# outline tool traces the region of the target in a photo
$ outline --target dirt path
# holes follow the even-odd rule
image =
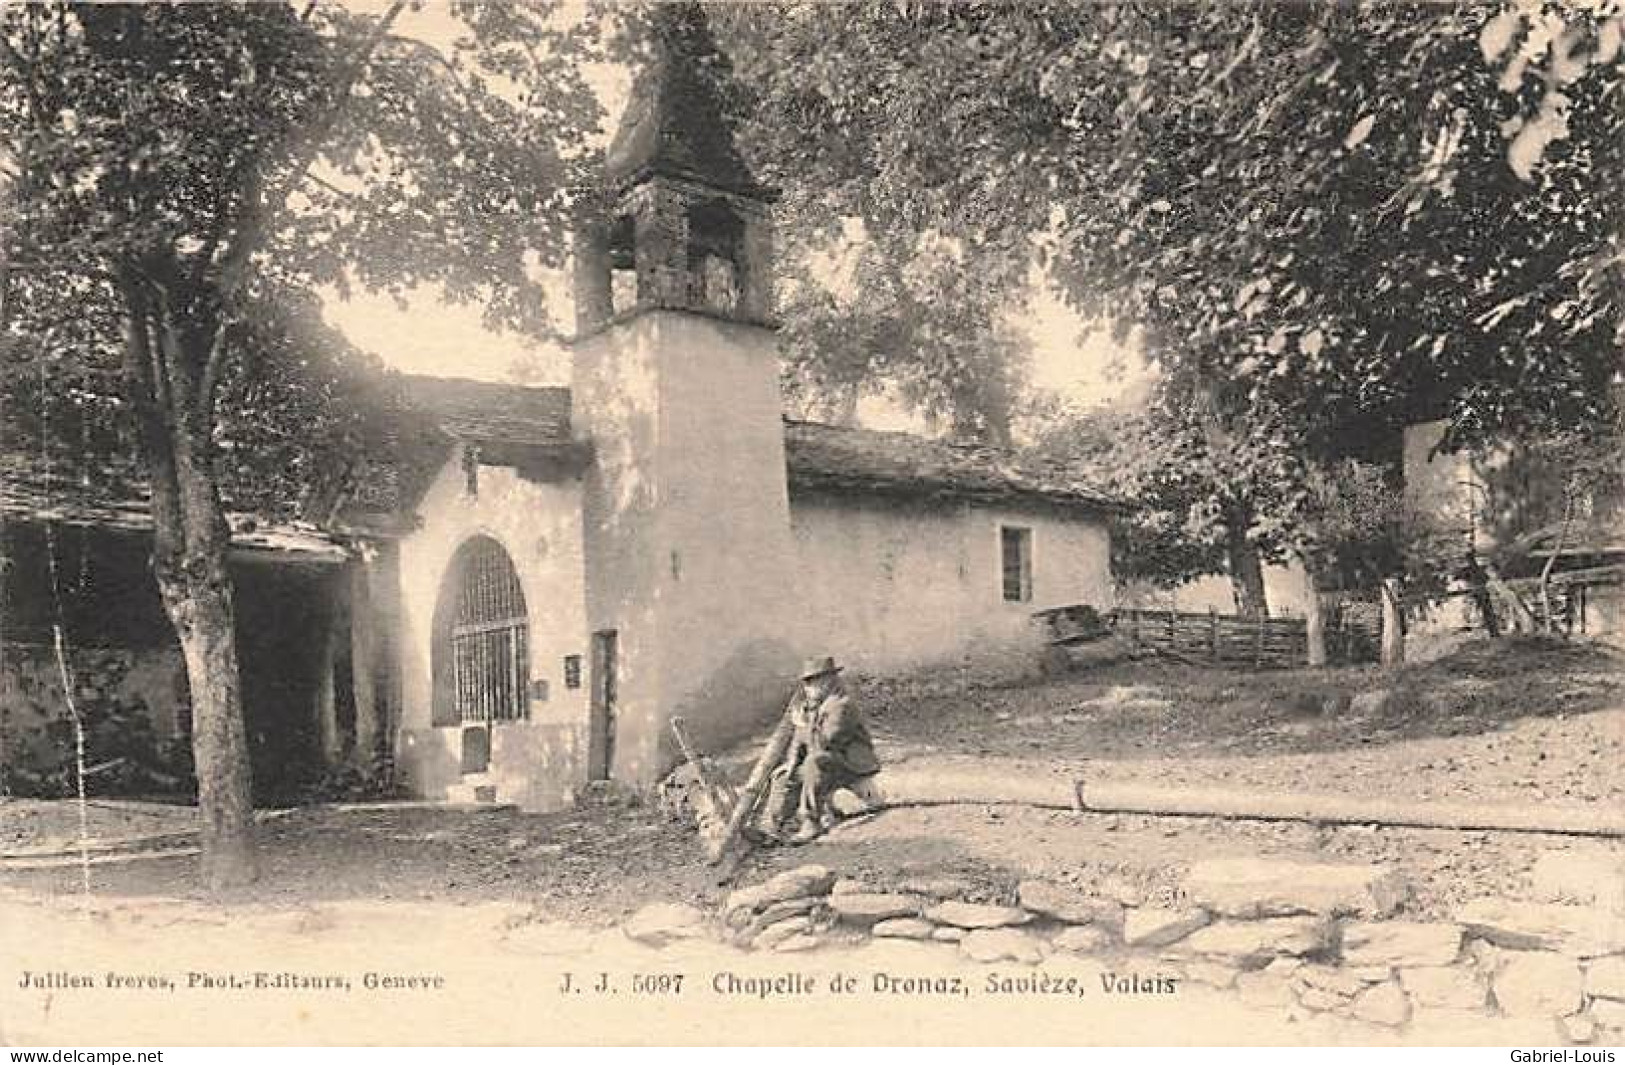
[[[918,767],[963,765],[1025,778],[1040,774],[1134,783],[1316,791],[1393,797],[1625,803],[1625,684],[1618,659],[1591,647],[1518,644],[1502,640],[1387,679],[1365,669],[1259,675],[1124,666],[1026,687],[990,687],[952,676],[863,687],[886,763]],[[876,880],[941,870],[971,875],[986,897],[1007,896],[1021,876],[1037,874],[1147,899],[1170,890],[1184,866],[1197,858],[1261,854],[1379,862],[1401,867],[1416,886],[1415,913],[1438,914],[1479,893],[1521,897],[1530,866],[1545,849],[1617,851],[1618,844],[1534,835],[1093,815],[1005,808],[963,807],[894,812],[848,825],[810,848],[757,854],[743,873],[811,860]],[[298,906],[347,901],[504,902],[591,925],[613,923],[654,897],[705,903],[721,893],[692,833],[647,805],[601,802],[553,815],[413,809],[348,812],[311,809],[262,827],[264,879],[243,901]],[[194,857],[95,868],[95,893],[112,898],[199,898]],[[0,873],[0,881],[48,896],[75,890],[78,872]],[[1381,705],[1352,705],[1352,695],[1389,690]]]
[[[527,815],[508,809],[469,811],[405,808],[352,811],[312,808],[259,827],[262,879],[228,903],[294,907],[344,902],[411,903],[427,900],[463,905],[500,903],[589,923],[613,922],[655,896],[702,900],[717,893],[692,833],[645,807],[614,802],[550,815]],[[92,890],[98,898],[140,900],[145,905],[203,898],[195,856],[184,855],[92,867]],[[0,884],[50,897],[70,897],[79,889],[77,866],[48,870],[0,872]]]
[[[960,678],[871,683],[862,694],[885,746],[895,756],[930,755],[1005,758],[1113,780],[1375,794],[1418,799],[1569,800],[1625,803],[1625,658],[1598,646],[1500,641],[1472,643],[1445,659],[1388,676],[1371,667],[1252,674],[1141,662],[1079,673],[1046,683],[1010,686],[967,684]]]

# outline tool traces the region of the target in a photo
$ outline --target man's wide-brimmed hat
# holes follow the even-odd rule
[[[804,663],[800,676],[804,681],[817,677],[841,672],[843,667],[838,666],[831,655],[809,657]]]

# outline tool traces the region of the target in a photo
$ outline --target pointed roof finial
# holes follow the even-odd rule
[[[623,188],[653,175],[682,178],[754,198],[765,198],[769,193],[754,177],[738,152],[722,101],[722,85],[730,73],[726,59],[718,52],[701,4],[691,2],[657,4],[649,18],[652,58],[635,79],[623,117],[606,155],[606,173],[612,187]]]

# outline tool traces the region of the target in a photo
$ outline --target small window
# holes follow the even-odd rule
[[[1013,602],[1029,602],[1032,598],[1032,529],[1006,526],[1000,526],[1002,592],[1004,601]]]
[[[618,315],[629,313],[638,306],[638,288],[635,249],[635,226],[631,215],[624,215],[616,219],[611,229],[608,243],[610,278],[611,314]]]

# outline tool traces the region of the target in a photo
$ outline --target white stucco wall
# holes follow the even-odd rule
[[[1236,610],[1234,584],[1227,575],[1207,575],[1187,582],[1173,589],[1162,589],[1146,586],[1121,589],[1122,605],[1150,609],[1189,612],[1215,611],[1222,614],[1233,614]],[[1293,560],[1283,564],[1268,564],[1263,567],[1266,603],[1271,617],[1306,617],[1310,598],[1307,575],[1299,561]]]
[[[1442,528],[1460,531],[1463,536],[1477,536],[1481,548],[1486,531],[1481,513],[1485,504],[1482,482],[1473,457],[1463,453],[1435,453],[1448,425],[1444,420],[1407,426],[1403,434],[1402,478],[1407,502],[1419,512],[1438,522]]]
[[[643,786],[656,780],[676,758],[667,724],[674,714],[685,717],[698,744],[711,749],[751,732],[781,708],[796,659],[780,621],[793,578],[776,349],[771,330],[683,312],[646,311],[577,344],[572,375],[572,424],[595,447],[585,482],[586,592],[588,626],[618,632],[621,664],[613,776]]]
[[[480,466],[477,495],[468,495],[460,455],[452,455],[418,507],[422,527],[400,542],[402,718],[396,758],[413,793],[438,799],[464,780],[461,774],[461,726],[433,725],[432,645],[434,614],[453,555],[471,536],[486,535],[501,543],[511,558],[523,588],[529,621],[530,679],[546,681],[547,699],[530,698],[529,719],[494,724],[490,768],[481,781],[496,785],[498,800],[517,803],[526,810],[551,810],[567,804],[585,780],[590,684],[582,564],[581,489],[578,478],[542,484],[522,478],[510,467]],[[582,683],[578,689],[566,689],[563,661],[568,654],[583,656]]]
[[[791,523],[797,556],[799,591],[793,594],[796,637],[811,653],[826,650],[850,665],[871,672],[900,671],[949,662],[1025,666],[1039,645],[1031,614],[1046,607],[1086,603],[1104,611],[1112,605],[1108,533],[1102,523],[1081,512],[992,508],[978,504],[893,500],[882,497],[799,492],[791,497]],[[1003,599],[999,529],[1004,524],[1032,529],[1032,601],[1008,602]]]

